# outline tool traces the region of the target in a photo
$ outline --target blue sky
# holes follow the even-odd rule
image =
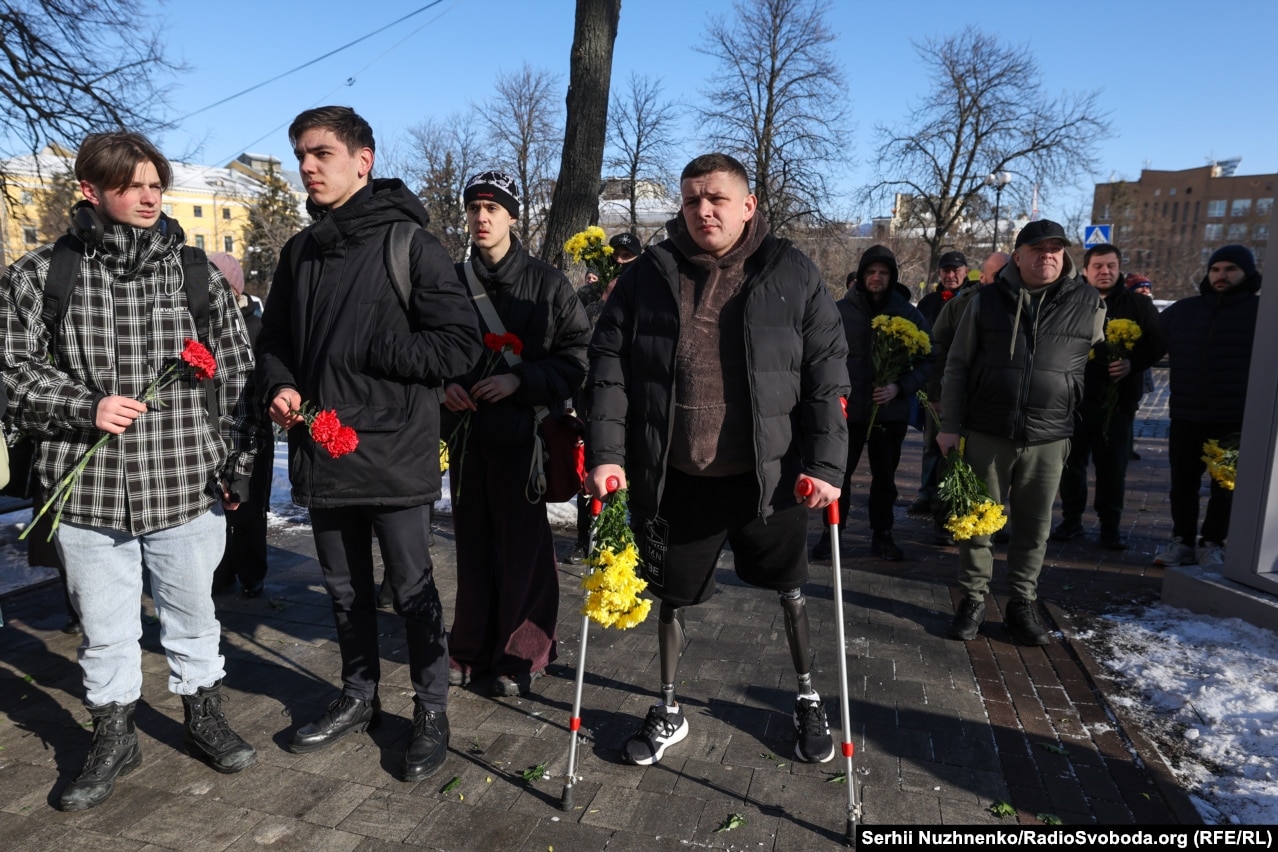
[[[1040,211],[1049,218],[1089,205],[1094,179],[1137,178],[1142,167],[1173,170],[1203,165],[1210,158],[1243,157],[1240,173],[1278,173],[1278,6],[1263,1],[1171,2],[980,3],[835,0],[828,23],[839,38],[834,48],[846,71],[854,133],[841,186],[848,198],[835,207],[870,216],[882,211],[855,209],[850,196],[873,179],[874,127],[904,120],[909,104],[926,91],[928,81],[911,43],[975,25],[1034,52],[1048,93],[1101,89],[1100,105],[1111,114],[1114,136],[1100,143],[1098,173],[1079,175],[1074,189],[1059,191]],[[406,129],[428,117],[466,109],[487,99],[497,73],[517,69],[522,62],[560,74],[566,88],[575,3],[571,0],[445,0],[425,12],[308,68],[216,108],[189,116],[160,140],[168,156],[221,165],[246,149],[289,158],[285,127],[298,111],[325,103],[350,104],[372,122],[381,149],[393,145]],[[173,116],[184,116],[343,45],[424,6],[430,0],[378,0],[374,3],[322,0],[223,0],[215,6],[185,1],[155,5],[172,55],[192,67],[173,81]],[[730,12],[730,0],[624,0],[614,58],[614,88],[635,71],[661,79],[670,98],[695,105],[701,91],[716,84],[716,62],[696,52],[710,18]],[[695,122],[688,120],[684,135],[688,157],[700,153]]]

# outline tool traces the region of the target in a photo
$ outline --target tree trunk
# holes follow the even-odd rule
[[[613,48],[618,29],[621,0],[577,0],[574,38],[571,55],[569,88],[566,100],[566,124],[559,176],[554,189],[540,257],[558,267],[564,267],[563,244],[575,233],[598,221],[598,203],[605,143]]]

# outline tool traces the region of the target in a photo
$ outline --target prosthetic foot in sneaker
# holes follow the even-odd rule
[[[662,702],[651,707],[639,731],[628,739],[623,750],[623,756],[627,763],[644,766],[654,764],[661,760],[667,747],[682,741],[687,737],[689,726],[681,707],[668,707]]]

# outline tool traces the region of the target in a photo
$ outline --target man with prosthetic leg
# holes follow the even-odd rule
[[[802,589],[809,576],[806,555],[809,508],[823,508],[838,499],[846,457],[847,433],[841,401],[848,393],[847,345],[840,317],[813,264],[786,241],[769,234],[740,162],[723,154],[709,154],[691,161],[681,176],[682,213],[666,225],[670,238],[645,251],[618,283],[599,320],[590,350],[587,488],[593,496],[605,496],[610,476],[629,491],[631,518],[649,591],[661,600],[658,623],[661,698],[623,748],[626,762],[650,766],[687,735],[689,723],[675,696],[674,686],[686,638],[682,609],[713,597],[715,564],[725,544],[731,544],[736,572],[744,582],[778,593],[799,688],[794,707],[798,759],[824,763],[835,755],[825,710],[811,679],[810,632]],[[811,482],[810,494],[798,496],[803,481]]]

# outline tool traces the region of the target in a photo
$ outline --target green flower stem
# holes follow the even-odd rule
[[[117,435],[106,432],[91,446],[77,462],[56,484],[50,495],[37,514],[19,536],[19,540],[24,540],[56,501],[58,508],[46,540],[51,541],[60,523],[65,506],[80,476],[84,472],[95,453]],[[147,404],[157,401],[158,393],[176,380],[178,367],[184,362],[178,360],[171,364],[150,384],[137,401]]]

